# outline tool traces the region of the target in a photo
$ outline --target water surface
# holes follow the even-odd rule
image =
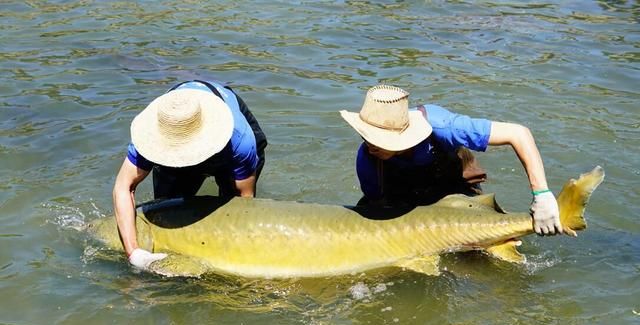
[[[0,323],[52,324],[141,322],[145,323],[424,324],[519,324],[542,323],[587,324],[626,324],[640,322],[639,150],[640,141],[640,6],[637,1],[337,1],[130,1],[78,1],[3,1],[0,5],[0,287]],[[132,271],[122,256],[103,250],[78,230],[88,221],[112,215],[111,190],[115,174],[123,160],[132,118],[156,97],[177,82],[197,78],[230,81],[260,121],[268,137],[267,163],[258,187],[260,197],[337,204],[354,204],[360,195],[353,165],[359,138],[336,113],[339,109],[359,110],[367,88],[380,82],[395,84],[411,92],[411,104],[433,103],[473,116],[520,123],[531,128],[544,159],[550,186],[557,190],[566,180],[601,164],[608,177],[594,195],[587,213],[590,228],[576,239],[526,237],[522,250],[530,260],[524,267],[497,262],[479,254],[445,255],[441,277],[383,270],[337,278],[308,280],[266,281],[211,275],[201,279],[170,279]],[[514,153],[509,148],[493,148],[477,155],[491,177],[485,187],[510,211],[525,211],[531,201],[526,177]],[[140,202],[152,197],[149,180],[137,189]],[[208,183],[200,193],[215,194],[215,186]]]

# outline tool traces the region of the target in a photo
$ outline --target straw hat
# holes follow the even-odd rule
[[[380,148],[391,151],[400,151],[408,149],[420,143],[431,134],[432,128],[420,111],[408,111],[408,99],[409,93],[400,88],[386,85],[378,85],[369,89],[366,95],[364,103],[359,113],[349,112],[345,110],[339,111],[342,117],[368,142]]]
[[[140,154],[147,159],[157,164],[170,167],[183,167],[195,165],[207,159],[222,150],[231,138],[234,124],[232,114],[229,107],[218,96],[202,90],[190,89],[178,89],[169,92],[155,99],[141,112],[134,119],[131,124],[131,134],[132,142]]]

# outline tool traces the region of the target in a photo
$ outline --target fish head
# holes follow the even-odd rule
[[[102,218],[96,219],[88,223],[85,229],[90,236],[102,243],[110,249],[122,251],[123,249],[115,217],[108,217],[106,218]],[[144,218],[138,217],[136,222],[137,234],[137,239],[139,247],[152,252],[153,244],[153,240],[149,226]]]

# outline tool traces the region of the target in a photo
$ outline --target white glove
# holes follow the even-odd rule
[[[142,249],[137,248],[129,255],[129,262],[134,266],[141,269],[147,269],[150,264],[155,261],[160,260],[168,256],[164,253],[152,253]]]
[[[534,193],[533,200],[530,209],[531,214],[533,215],[534,227],[534,231],[539,235],[551,235],[560,234],[563,232],[561,223],[560,222],[558,205],[555,197],[551,191],[547,191],[540,193]]]

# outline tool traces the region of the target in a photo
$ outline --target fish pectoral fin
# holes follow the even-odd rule
[[[173,253],[168,253],[167,257],[163,258],[163,259],[152,262],[148,269],[152,272],[158,274],[169,277],[199,277],[208,271],[208,267],[197,258]]]
[[[512,239],[505,242],[489,247],[485,249],[487,253],[497,258],[508,262],[517,263],[524,263],[526,259],[524,255],[517,251],[516,247],[522,244],[519,239]]]
[[[437,255],[433,255],[431,256],[423,256],[410,259],[406,260],[396,264],[396,266],[414,271],[415,272],[430,275],[436,276],[440,274],[439,267],[439,263],[440,257]]]

